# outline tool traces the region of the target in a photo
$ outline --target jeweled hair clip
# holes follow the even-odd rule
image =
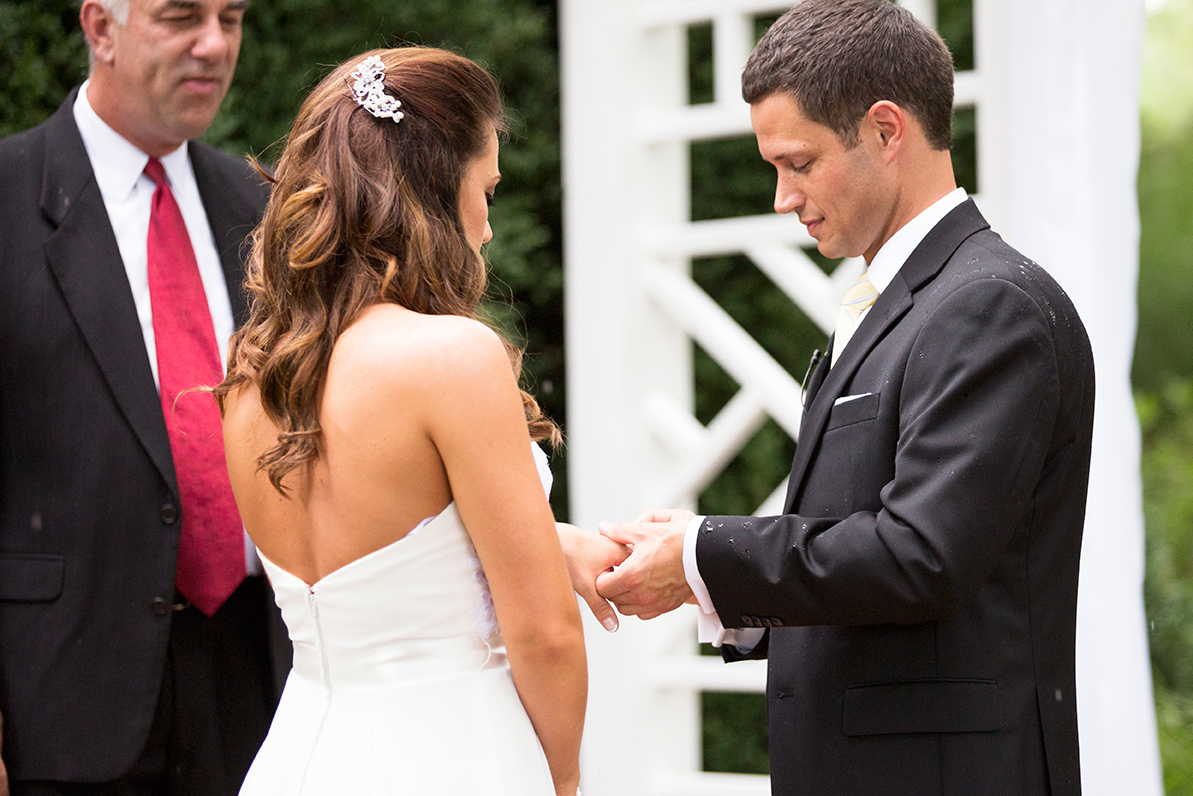
[[[379,56],[374,55],[365,58],[350,75],[354,79],[352,90],[357,103],[377,118],[392,118],[396,124],[405,116],[399,109],[402,102],[384,92],[384,64]]]

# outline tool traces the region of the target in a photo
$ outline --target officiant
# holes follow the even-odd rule
[[[79,17],[92,56],[89,78],[46,123],[0,142],[0,319],[0,659],[0,712],[3,718],[2,758],[13,794],[234,794],[268,728],[289,658],[288,643],[228,487],[217,408],[211,396],[190,389],[220,382],[227,339],[246,311],[240,246],[261,215],[268,192],[247,164],[194,140],[206,131],[232,82],[248,0],[84,0]]]

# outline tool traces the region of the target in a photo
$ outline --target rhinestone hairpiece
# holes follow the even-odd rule
[[[396,124],[404,117],[404,113],[398,110],[402,102],[384,92],[384,64],[379,56],[374,55],[363,60],[350,75],[354,80],[352,88],[357,103],[377,118],[392,118]]]

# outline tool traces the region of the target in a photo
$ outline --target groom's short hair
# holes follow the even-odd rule
[[[803,0],[776,21],[757,44],[749,59],[742,77],[743,98],[751,105],[779,91],[792,97],[809,120],[828,126],[848,146],[856,146],[861,119],[875,102],[887,99],[911,113],[923,129],[930,145],[939,151],[951,148],[953,104],[953,66],[951,54],[940,36],[890,0]]]

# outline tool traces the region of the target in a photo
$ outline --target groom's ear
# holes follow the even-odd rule
[[[859,134],[862,145],[869,145],[875,153],[879,155],[884,162],[890,163],[896,158],[904,145],[906,136],[911,132],[908,124],[912,122],[906,111],[896,104],[888,100],[880,100],[872,105],[861,122]]]

